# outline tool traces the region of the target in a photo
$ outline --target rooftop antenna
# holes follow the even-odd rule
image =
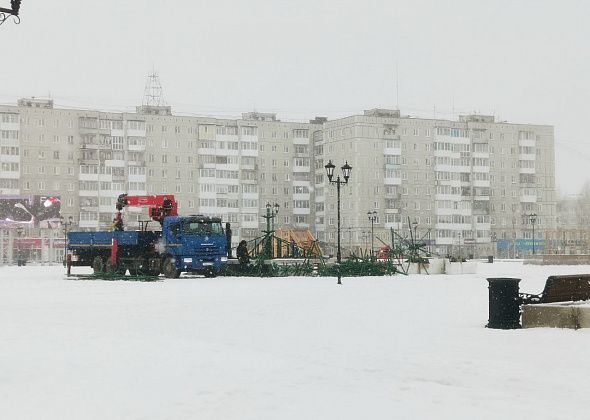
[[[142,103],[143,106],[161,106],[165,105],[162,94],[162,88],[160,82],[159,76],[154,68],[149,75],[145,86],[143,102]]]
[[[399,106],[399,77],[398,64],[396,61],[396,72],[395,70],[396,76],[396,108],[399,112],[400,107]]]

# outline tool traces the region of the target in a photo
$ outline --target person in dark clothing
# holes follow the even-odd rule
[[[123,223],[122,216],[121,212],[117,212],[114,219],[113,220],[112,230],[117,231],[123,231]]]
[[[232,251],[231,242],[232,234],[231,225],[228,221],[225,226],[226,240],[226,250],[228,258],[233,258],[232,255]]]
[[[241,268],[245,268],[249,263],[250,260],[247,247],[247,242],[243,239],[239,244],[236,251],[237,257],[239,261]]]

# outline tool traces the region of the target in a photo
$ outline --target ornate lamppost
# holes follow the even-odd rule
[[[16,24],[20,24],[19,10],[21,4],[21,0],[10,0],[11,8],[4,8],[0,7],[0,26],[11,16],[13,17]]]
[[[368,219],[371,223],[371,258],[375,257],[374,256],[374,224],[377,219],[377,213],[374,209],[374,211],[370,212],[372,211],[367,212]]]
[[[272,229],[274,233],[274,227],[275,223],[274,220],[279,211],[280,207],[280,205],[279,204],[275,202],[274,204],[266,203],[267,215],[270,215],[272,212],[271,220],[272,218]]]
[[[274,233],[274,219],[278,213],[280,207],[278,203],[271,204],[267,202],[265,206],[266,210],[266,215],[262,217],[265,218],[267,226],[266,231],[262,231],[266,234],[266,239],[265,248],[266,258],[273,258],[274,256],[273,246],[272,245]]]
[[[532,254],[535,255],[535,224],[537,220],[537,215],[536,213],[532,213],[529,215],[529,219],[532,225]]]
[[[330,159],[328,163],[325,166],[329,182],[336,185],[337,189],[337,260],[338,284],[342,284],[341,279],[340,265],[341,261],[341,232],[340,201],[340,191],[341,185],[345,185],[348,184],[352,168],[346,160],[345,164],[341,168],[344,180],[341,179],[339,174],[335,180],[333,180],[335,166]]]

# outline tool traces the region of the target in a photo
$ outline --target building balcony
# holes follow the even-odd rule
[[[383,138],[386,139],[400,140],[401,138],[402,137],[398,134],[396,132],[394,129],[387,129],[383,130]]]
[[[434,210],[435,215],[454,215],[467,216],[471,216],[472,214],[472,210],[470,209],[452,209],[438,208]]]
[[[254,157],[258,157],[259,153],[258,154],[258,149],[245,149],[241,150],[241,156]],[[229,153],[231,152],[235,152],[236,156],[238,151],[234,151],[228,150],[226,151],[228,152],[220,153],[220,155],[230,155],[235,153]]]
[[[403,226],[405,225],[401,222],[385,222],[384,225],[386,229],[391,229],[398,230],[406,228],[407,230],[407,226]]]
[[[85,196],[94,197],[98,197],[99,195],[99,191],[97,190],[79,190],[79,196]]]
[[[147,178],[147,175],[145,174],[133,174],[135,175],[129,174],[128,177],[129,182],[146,182]],[[113,175],[113,179],[120,177],[115,175],[114,177]],[[125,177],[123,174],[122,178],[125,179]]]
[[[459,159],[460,157],[460,152],[456,152],[451,150],[434,150],[434,153],[433,153],[435,157],[444,157],[455,158]]]
[[[472,215],[476,216],[479,215],[490,215],[490,211],[489,207],[484,207],[486,208],[473,208],[471,211]]]
[[[20,177],[20,172],[16,171],[0,171],[0,178],[5,179],[19,179]]]
[[[9,195],[18,195],[20,194],[20,190],[19,189],[11,188],[2,188],[4,187],[0,188],[0,194]]]
[[[461,195],[459,194],[435,194],[434,196],[435,200],[441,201],[443,200],[460,201],[461,199]]]
[[[309,208],[293,208],[292,210],[294,215],[307,215],[311,214],[311,209]]]
[[[535,168],[519,168],[519,173],[522,174],[535,174],[536,172]]]
[[[384,165],[384,169],[389,170],[398,170],[401,168],[401,164],[397,163],[385,163]]]
[[[104,161],[104,165],[106,166],[121,167],[125,167],[127,162],[124,160],[122,160],[108,159]]]
[[[472,155],[473,158],[481,158],[488,159],[490,156],[489,152],[473,152]]]
[[[145,160],[129,160],[128,162],[129,166],[137,166],[142,167],[146,165]]]
[[[292,195],[292,199],[295,200],[310,200],[311,196],[311,194],[309,193],[295,193]]]
[[[402,152],[401,148],[386,148],[388,147],[384,148],[384,155],[388,155],[399,156],[403,153]]]
[[[309,166],[293,166],[293,172],[304,173],[308,173],[311,171],[311,167]]]
[[[524,195],[520,196],[520,202],[523,203],[536,203],[537,201],[537,196],[535,195]]]
[[[309,138],[305,137],[295,137],[297,138],[293,138],[293,144],[300,145],[307,145],[311,142],[309,142]]]
[[[20,123],[18,122],[11,123],[9,122],[0,122],[0,130],[5,131],[19,131],[20,129]]]
[[[146,137],[146,130],[136,130],[128,129],[127,132],[127,136],[132,137]],[[123,134],[114,133],[119,130],[112,130],[112,135],[123,136]],[[120,130],[120,132],[123,133],[123,130]]]
[[[81,181],[98,181],[99,179],[99,174],[95,173],[79,173],[78,178]]]
[[[241,169],[246,170],[258,170],[258,165],[256,164],[241,164]]]
[[[462,231],[469,231],[473,228],[472,227],[471,223],[435,223],[435,229],[447,230]]]
[[[480,181],[473,181],[473,186],[476,187],[485,187],[489,188],[490,186],[490,181],[488,180],[482,180]]]
[[[490,196],[488,195],[474,195],[473,198],[475,200],[484,201],[488,201],[490,200]]]
[[[81,158],[78,160],[80,165],[98,165],[100,164],[100,160],[97,158]]]
[[[536,145],[536,140],[532,139],[529,139],[527,140],[522,139],[518,141],[519,146],[528,147],[535,147]]]
[[[384,184],[387,185],[401,185],[402,181],[402,179],[400,178],[384,178]]]
[[[20,141],[19,139],[15,139],[12,138],[8,139],[1,139],[0,144],[2,145],[0,146],[19,147],[20,145]]]
[[[536,159],[536,155],[534,154],[519,154],[519,160],[535,161]]]

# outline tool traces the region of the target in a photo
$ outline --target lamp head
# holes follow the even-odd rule
[[[325,166],[325,167],[329,181],[333,181],[332,180],[333,177],[335,166],[330,159],[329,161]]]
[[[347,160],[344,165],[341,167],[345,181],[347,183],[350,176],[352,168],[348,163]]]

